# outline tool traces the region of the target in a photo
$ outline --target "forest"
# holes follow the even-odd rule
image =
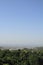
[[[3,50],[0,49],[0,65],[43,65],[43,50],[39,50],[29,49],[24,49],[12,50],[7,49]]]

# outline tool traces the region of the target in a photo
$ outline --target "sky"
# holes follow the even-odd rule
[[[24,47],[22,46],[26,47],[39,46],[43,46],[43,0],[0,0],[0,47],[1,45],[4,46],[2,45],[7,46],[21,46]]]

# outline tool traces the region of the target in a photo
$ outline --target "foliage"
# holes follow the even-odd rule
[[[12,51],[8,50],[0,50],[0,65],[43,65],[43,50],[39,50],[27,49],[21,49],[23,50],[17,49],[19,50],[10,50]]]

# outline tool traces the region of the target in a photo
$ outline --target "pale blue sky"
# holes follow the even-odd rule
[[[40,45],[38,46],[43,45],[43,0],[0,0],[0,45],[7,45],[16,46],[14,45],[23,46],[23,45],[26,46],[26,45],[29,46],[36,46]]]

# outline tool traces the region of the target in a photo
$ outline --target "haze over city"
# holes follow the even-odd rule
[[[43,46],[43,0],[0,0],[0,46],[12,46],[15,47],[13,46],[18,47],[30,47]]]

